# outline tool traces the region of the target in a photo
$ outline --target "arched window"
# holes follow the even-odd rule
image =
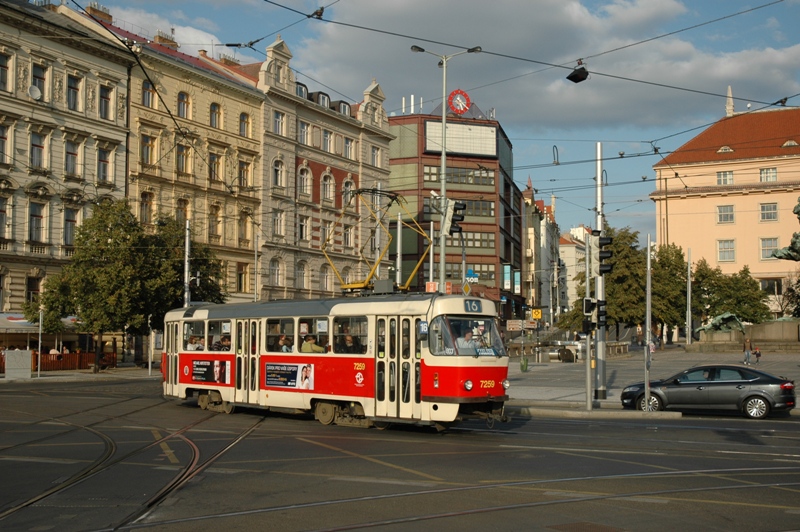
[[[346,207],[350,202],[352,195],[353,185],[353,181],[347,181],[343,184],[342,197],[342,208]]]
[[[343,269],[341,273],[342,279],[345,284],[349,284],[351,281],[351,269],[347,267]]]
[[[153,223],[153,194],[146,192],[141,194],[140,213],[140,222],[144,225]]]
[[[210,126],[218,129],[222,129],[222,122],[221,109],[220,105],[216,103],[212,103],[210,106]]]
[[[298,173],[298,189],[299,193],[304,194],[310,194],[311,186],[311,182],[309,170],[306,168],[301,168]]]
[[[178,106],[177,108],[178,116],[182,118],[190,118],[190,102],[189,95],[183,91],[178,94]]]
[[[332,275],[330,269],[327,265],[323,265],[320,270],[320,291],[332,291]]]
[[[185,223],[188,218],[189,212],[189,201],[186,199],[180,199],[177,201],[176,214],[176,219],[181,225],[181,227],[185,226]]]
[[[149,108],[155,108],[156,94],[155,90],[153,86],[150,82],[145,80],[142,85],[142,105]]]
[[[241,211],[239,216],[238,223],[238,236],[240,245],[249,243],[249,223],[250,219],[248,211]]]
[[[209,218],[208,223],[209,233],[209,237],[219,237],[221,233],[220,232],[221,225],[220,216],[220,207],[216,205],[212,205],[209,209]]]
[[[249,114],[245,113],[241,113],[239,119],[239,135],[245,137],[249,137],[250,125],[250,119]]]
[[[269,266],[269,284],[273,286],[283,286],[282,278],[283,280],[281,265],[280,261],[277,259],[271,259]]]
[[[295,288],[300,289],[305,289],[307,286],[307,267],[306,263],[301,261],[297,263],[296,267],[295,278]]]
[[[333,200],[335,192],[335,184],[332,176],[328,175],[323,176],[322,183],[322,200]]]
[[[285,179],[284,164],[281,160],[276,160],[273,165],[273,176],[272,185],[276,187],[285,187]]]

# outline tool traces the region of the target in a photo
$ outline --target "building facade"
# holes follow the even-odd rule
[[[445,253],[445,278],[456,292],[461,292],[466,274],[470,271],[478,280],[470,289],[497,302],[499,315],[505,319],[524,317],[525,298],[522,291],[523,247],[523,206],[522,193],[513,181],[513,148],[498,121],[487,118],[474,103],[464,115],[450,113],[447,118],[446,155],[446,193],[448,199],[464,202],[466,206],[464,221],[460,223],[463,232],[448,237]],[[430,114],[413,114],[389,117],[390,131],[395,138],[390,145],[391,175],[389,189],[403,196],[411,213],[426,231],[433,227],[434,253],[432,262],[420,269],[411,286],[424,291],[427,281],[439,281],[439,226],[440,216],[434,207],[439,200],[430,194],[440,192],[441,182],[442,118],[440,105]],[[408,273],[417,262],[424,244],[424,238],[410,232],[404,233],[402,249],[403,271]],[[466,272],[462,267],[462,262],[466,263]]]
[[[800,108],[779,108],[735,114],[730,90],[726,116],[666,157],[655,167],[657,188],[650,196],[656,205],[657,237],[658,243],[673,243],[690,252],[694,264],[703,257],[712,268],[719,267],[724,274],[730,275],[747,266],[752,276],[761,283],[762,288],[773,294],[772,309],[776,316],[781,314],[779,301],[789,279],[797,276],[797,263],[773,258],[772,251],[789,246],[793,232],[800,230],[793,210],[797,204],[800,191],[800,131]]]
[[[58,273],[73,254],[75,230],[90,213],[92,204],[107,199],[124,198],[128,164],[127,149],[127,119],[128,71],[132,63],[130,55],[118,47],[98,41],[82,26],[63,14],[65,7],[48,6],[42,7],[20,0],[8,0],[0,3],[0,311],[21,313],[23,303],[37,299],[46,276]]]

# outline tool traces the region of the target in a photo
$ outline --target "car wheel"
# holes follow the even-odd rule
[[[770,406],[768,402],[764,398],[757,396],[752,396],[745,400],[743,409],[746,416],[752,419],[763,419],[769,414]]]
[[[651,393],[650,398],[650,408],[648,409],[646,405],[645,397],[643,394],[638,400],[638,406],[640,410],[645,411],[659,411],[663,410],[663,406],[658,396]]]

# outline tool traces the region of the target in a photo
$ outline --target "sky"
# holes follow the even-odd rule
[[[432,113],[442,96],[442,74],[435,56],[410,51],[413,44],[439,55],[449,55],[480,45],[482,53],[456,56],[447,62],[447,92],[463,89],[482,111],[493,112],[514,146],[514,180],[523,191],[529,180],[547,205],[555,195],[556,219],[562,233],[580,225],[596,226],[596,145],[602,142],[604,183],[604,214],[609,225],[655,236],[655,208],[648,196],[655,188],[653,165],[725,115],[726,92],[731,85],[736,111],[761,108],[788,97],[787,106],[800,104],[800,0],[405,0],[145,0],[103,0],[118,25],[146,36],[173,29],[183,52],[193,54],[200,49],[235,56],[244,64],[264,60],[266,47],[280,36],[290,48],[297,80],[336,99],[358,103],[374,77],[386,95],[385,109],[392,114],[408,113],[412,94],[424,113]],[[581,59],[590,73],[589,79],[577,85],[565,79]],[[233,48],[222,45],[253,42],[252,47]],[[321,19],[306,16],[324,6]]]

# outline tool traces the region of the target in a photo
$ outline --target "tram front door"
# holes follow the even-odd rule
[[[260,323],[254,320],[236,321],[235,350],[236,354],[235,383],[235,403],[258,403],[258,361],[260,330]]]
[[[379,418],[420,419],[419,369],[420,371],[419,344],[417,338],[416,323],[420,320],[411,316],[378,316],[375,323],[376,331],[376,379],[375,416]]]

